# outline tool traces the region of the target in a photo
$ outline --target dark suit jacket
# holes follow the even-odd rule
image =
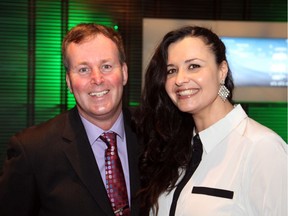
[[[0,176],[0,216],[32,216],[36,215],[43,216],[113,216],[113,211],[97,165],[83,125],[76,108],[71,110],[63,113],[43,124],[26,129],[12,137],[9,143],[7,153],[7,159],[4,164],[2,176]],[[137,139],[130,126],[130,118],[128,113],[124,111],[124,120],[127,143],[130,177],[130,182],[132,201],[131,207],[132,215],[139,215],[138,202],[133,198],[139,187],[138,158],[138,148]]]

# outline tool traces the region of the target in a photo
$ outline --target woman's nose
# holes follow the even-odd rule
[[[189,80],[186,73],[184,72],[186,71],[180,70],[179,70],[176,77],[175,84],[178,86],[180,86],[184,84],[185,83],[189,82]]]

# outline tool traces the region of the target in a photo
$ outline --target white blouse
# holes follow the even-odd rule
[[[177,204],[175,215],[180,216],[287,216],[287,144],[276,133],[248,117],[240,105],[238,105],[222,119],[203,131],[199,133],[203,146],[203,156],[199,166],[180,194]],[[159,206],[158,216],[168,216],[175,188],[170,194],[164,193],[158,198]],[[152,216],[152,210],[149,214]]]

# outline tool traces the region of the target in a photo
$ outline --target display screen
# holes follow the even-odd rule
[[[288,65],[287,48],[287,39],[283,38],[254,38],[232,37],[220,37],[226,46],[226,53],[230,68],[232,72],[235,86],[271,86],[275,87],[277,86],[281,87],[288,86],[288,82],[287,80],[288,74],[288,70],[287,63]]]

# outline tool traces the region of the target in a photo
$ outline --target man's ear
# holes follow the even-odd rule
[[[72,93],[73,93],[71,86],[70,78],[67,72],[66,74],[66,83],[68,88],[71,94]]]
[[[124,87],[127,83],[128,79],[128,68],[126,63],[123,63],[122,68],[122,73],[123,81],[123,85]]]

